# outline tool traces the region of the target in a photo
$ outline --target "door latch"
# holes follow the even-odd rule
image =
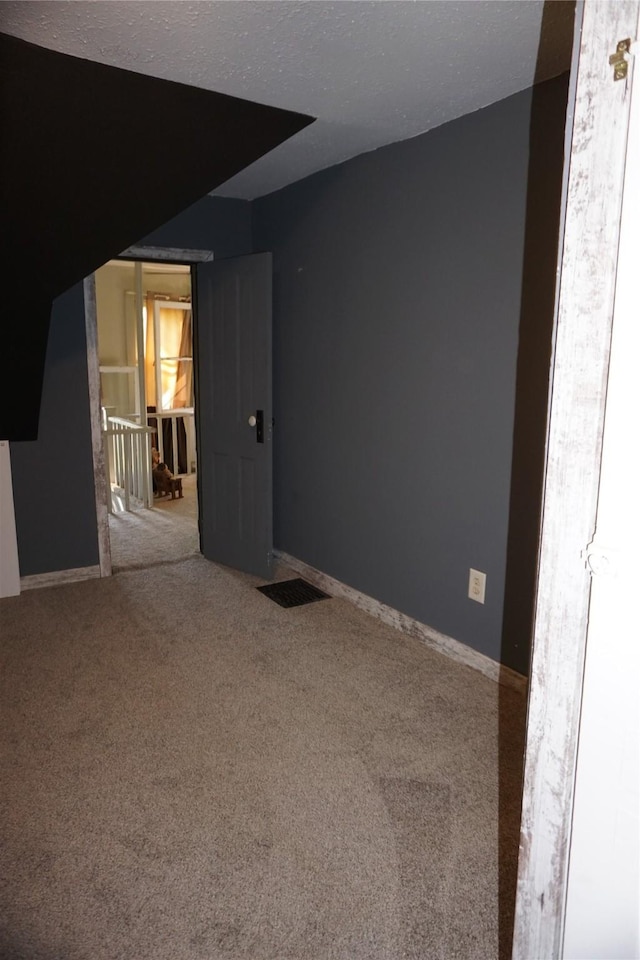
[[[625,79],[628,73],[628,56],[631,46],[631,39],[627,38],[618,42],[616,48],[616,52],[609,56],[609,64],[614,67],[614,72],[613,77],[614,81]]]

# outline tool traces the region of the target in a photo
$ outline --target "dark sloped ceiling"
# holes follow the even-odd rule
[[[0,400],[0,439],[23,440],[36,438],[51,301],[85,276],[313,121],[311,117],[67,56],[0,34],[0,77],[2,261],[5,275]]]

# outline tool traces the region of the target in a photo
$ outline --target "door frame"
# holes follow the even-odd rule
[[[112,568],[107,501],[108,487],[100,418],[100,383],[97,328],[97,310],[94,272],[84,279],[83,285],[84,295],[88,378],[94,485],[100,577],[112,576]],[[133,245],[118,254],[117,259],[149,262],[153,261],[188,264],[193,269],[198,263],[214,261],[214,251],[199,249]],[[197,402],[194,415],[197,421],[198,411]]]
[[[529,692],[520,846],[512,958],[557,960],[564,955],[564,936],[572,843],[578,746],[584,731],[582,711],[591,593],[591,561],[594,551],[613,320],[633,64],[628,64],[628,77],[618,82],[610,59],[621,40],[638,41],[638,0],[583,0],[576,9],[576,34],[572,65],[572,96],[569,104],[565,166],[565,198],[559,248],[554,339],[550,376],[548,431]],[[627,422],[627,437],[633,437],[633,423]]]

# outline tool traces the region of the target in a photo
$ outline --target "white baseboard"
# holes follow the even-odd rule
[[[59,571],[55,571],[22,577],[20,581],[21,590],[26,590],[68,583],[97,578],[101,577],[101,570],[99,565],[80,568],[73,568]]]
[[[347,600],[370,615],[403,632],[418,639],[434,650],[481,673],[490,679],[523,692],[528,688],[526,677],[462,643],[433,629],[337,580],[302,561],[282,551],[274,550],[274,555],[285,564],[300,574],[311,583],[333,596]]]

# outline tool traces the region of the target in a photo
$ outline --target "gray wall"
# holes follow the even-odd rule
[[[415,618],[526,674],[528,661],[528,636],[502,638],[519,329],[527,217],[532,91],[526,91],[412,140],[390,146],[321,173],[254,203],[254,247],[274,252],[275,546]],[[538,160],[552,169],[548,180],[559,188],[566,79],[537,88],[549,115],[549,154]],[[538,251],[553,262],[558,227],[553,215],[558,198],[552,192],[539,234]],[[466,599],[470,566],[487,573],[486,605]],[[541,298],[540,339],[547,351],[553,288],[553,273]]]
[[[37,441],[10,444],[19,556],[21,576],[98,564],[98,553],[89,414],[83,290],[81,283],[54,301],[45,368],[42,406]],[[176,247],[211,249],[220,257],[251,252],[251,214],[248,202],[207,197],[149,235],[141,243]]]
[[[542,464],[566,80],[561,77],[418,137],[355,159],[253,203],[207,197],[141,241],[156,245],[209,248],[221,257],[268,249],[274,252],[275,545],[380,600],[524,673],[528,667],[528,621],[534,581],[538,506]],[[38,442],[12,445],[21,571],[23,575],[96,563],[94,491],[86,476],[90,457],[81,291],[76,288],[58,300],[47,362],[46,398]],[[488,573],[487,602],[483,607],[466,598],[469,566]],[[58,426],[61,414],[76,417],[75,429],[61,439]]]
[[[83,287],[79,283],[54,301],[46,357],[38,440],[11,443],[12,473],[20,570],[22,576],[98,564],[95,501],[88,396],[88,386]],[[24,320],[28,322],[28,306]]]
[[[224,198],[206,197],[147,236],[139,242],[149,245],[213,250],[217,258],[222,258],[252,253],[251,204],[246,201]]]

